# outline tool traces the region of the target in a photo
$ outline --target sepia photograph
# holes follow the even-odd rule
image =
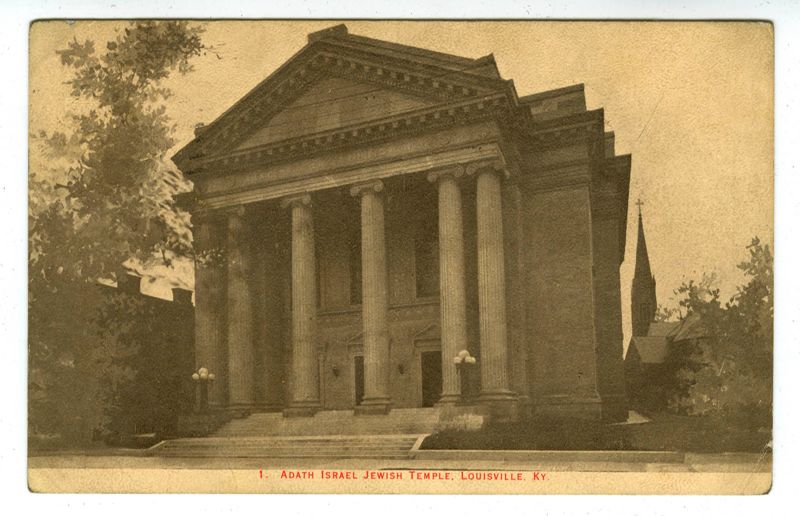
[[[771,490],[773,461],[774,27],[769,21],[455,21],[141,19],[36,21],[29,26],[27,431],[28,487],[38,493],[766,494]]]

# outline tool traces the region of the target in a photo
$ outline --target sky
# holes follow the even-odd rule
[[[751,23],[645,22],[356,22],[345,22],[351,33],[473,58],[493,53],[502,77],[513,80],[519,96],[583,82],[588,109],[605,109],[606,131],[615,131],[617,154],[632,154],[627,246],[621,271],[623,324],[626,343],[630,334],[630,292],[636,245],[636,199],[641,198],[651,268],[657,280],[657,297],[660,304],[675,306],[674,291],[683,281],[713,272],[725,299],[745,280],[735,265],[748,257],[745,247],[756,234],[769,244],[773,241],[773,38],[771,25]],[[177,150],[190,141],[196,123],[209,123],[305,45],[307,34],[342,22],[236,22],[204,22],[203,41],[215,51],[195,60],[192,74],[172,77],[167,84],[175,93],[166,107],[176,126]],[[62,129],[66,111],[82,107],[69,96],[68,71],[61,66],[55,52],[73,39],[111,40],[122,25],[118,22],[58,22],[33,24],[30,42],[30,131]]]

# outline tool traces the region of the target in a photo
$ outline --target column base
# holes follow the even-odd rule
[[[389,413],[392,407],[391,399],[387,398],[374,398],[363,400],[361,404],[356,406],[354,410],[355,415],[384,415]]]
[[[462,404],[462,396],[459,394],[443,394],[440,399],[436,402],[434,406],[453,406]]]
[[[282,412],[285,408],[284,404],[271,403],[260,403],[255,405],[254,404],[252,411],[255,412],[272,412],[270,413],[278,412]]]
[[[215,408],[215,410],[223,412],[227,414],[231,417],[237,419],[248,417],[253,411],[254,405],[250,404],[229,404],[228,406]]]
[[[295,402],[283,410],[283,416],[288,418],[297,417],[310,417],[315,415],[321,408],[319,401],[309,401],[307,402]]]
[[[485,391],[481,392],[478,398],[478,402],[482,407],[486,415],[493,420],[502,421],[515,421],[519,419],[519,400],[517,396],[514,392],[506,390],[498,391]]]

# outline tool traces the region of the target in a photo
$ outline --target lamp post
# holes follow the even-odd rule
[[[208,402],[210,385],[215,379],[215,374],[209,372],[207,368],[203,367],[200,367],[197,372],[193,373],[191,377],[197,383],[199,390],[199,404],[197,408],[198,412],[204,413],[208,411]]]
[[[467,374],[467,366],[471,366],[476,364],[476,358],[470,355],[469,350],[461,350],[454,358],[453,360],[458,372],[462,403],[466,401],[464,396]]]

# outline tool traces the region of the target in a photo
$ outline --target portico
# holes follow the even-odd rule
[[[263,198],[236,205],[236,209],[208,207],[201,215],[203,230],[198,232],[198,239],[225,241],[227,309],[227,329],[229,405],[255,405],[253,346],[243,345],[252,341],[256,317],[251,313],[253,290],[247,283],[245,268],[259,269],[253,262],[253,233],[266,206],[277,206],[289,212],[290,240],[291,299],[289,401],[284,414],[291,416],[310,415],[321,408],[318,342],[325,337],[318,330],[318,312],[324,320],[334,318],[336,310],[352,313],[352,305],[345,306],[321,300],[318,294],[320,274],[327,275],[317,265],[317,255],[330,248],[315,240],[315,220],[341,208],[332,204],[349,194],[358,205],[360,232],[360,275],[362,299],[355,318],[361,318],[359,335],[364,367],[364,398],[355,408],[358,414],[385,413],[393,406],[391,387],[389,277],[386,240],[394,237],[385,225],[386,197],[404,192],[394,192],[396,172],[389,176],[381,167],[364,167],[359,173],[333,187],[325,182],[304,189],[302,194],[276,195],[264,188]],[[404,184],[413,184],[412,190],[428,189],[427,195],[437,199],[439,300],[414,296],[411,305],[438,308],[440,324],[433,318],[425,321],[438,336],[442,378],[440,404],[461,403],[461,385],[453,358],[467,346],[467,304],[462,186],[466,186],[476,192],[470,212],[478,214],[477,248],[471,253],[476,259],[479,310],[485,313],[480,322],[480,339],[487,368],[480,393],[487,403],[516,401],[516,395],[509,390],[502,213],[500,185],[509,173],[498,147],[488,144],[477,160],[472,149],[462,154],[450,151],[443,156],[426,156],[427,167],[411,159],[403,169],[410,170]],[[216,327],[204,322],[198,332],[210,343]],[[415,218],[398,212],[392,216],[411,222]],[[204,312],[199,319],[210,322],[215,317]],[[279,192],[295,190],[283,183]],[[197,312],[212,310],[201,303]],[[425,214],[437,218],[436,209]],[[251,229],[243,235],[245,224]]]
[[[602,393],[619,402],[616,386],[598,384],[597,353],[614,363],[617,344],[596,345],[592,237],[595,199],[604,199],[604,217],[623,232],[627,190],[626,166],[609,153],[600,115],[580,110],[558,114],[558,103],[546,118],[536,114],[549,99],[520,99],[509,82],[500,78],[491,55],[480,59],[458,58],[349,35],[343,25],[310,36],[307,47],[216,121],[196,131],[196,138],[173,159],[194,183],[192,217],[198,258],[196,273],[196,361],[216,373],[218,381],[209,401],[218,408],[281,411],[288,417],[310,416],[322,409],[352,408],[357,415],[385,414],[395,408],[467,405],[492,416],[511,419],[542,409],[602,417]],[[460,374],[454,359],[462,349],[478,358],[475,366]],[[617,231],[607,256],[619,266],[625,236]],[[556,211],[557,198],[568,203],[571,213]],[[556,225],[562,234],[544,235],[542,229]]]

